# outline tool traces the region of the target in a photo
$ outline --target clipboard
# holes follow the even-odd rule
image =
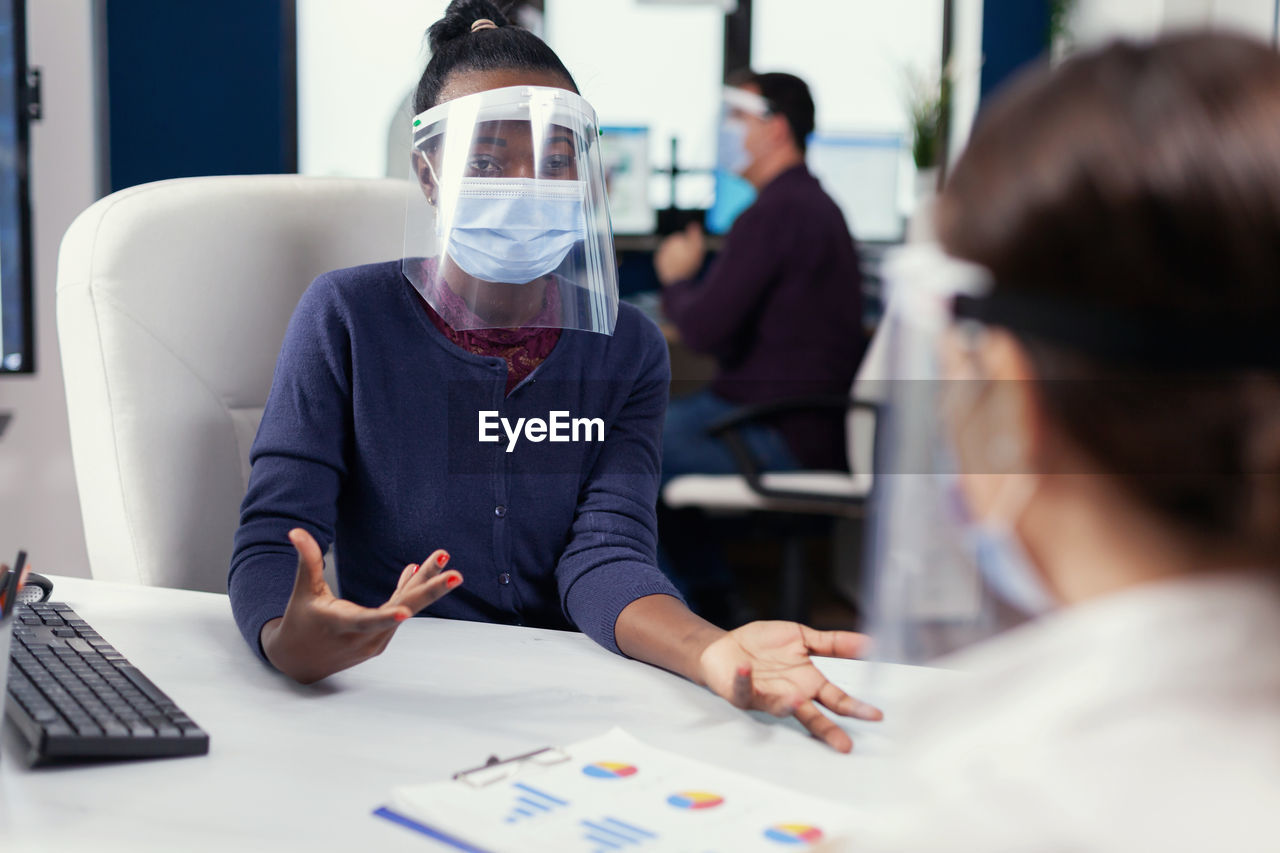
[[[454,781],[460,781],[477,788],[484,787],[513,777],[527,767],[549,767],[571,760],[571,756],[560,747],[548,746],[540,749],[503,759],[493,754],[482,765],[455,773],[450,777]]]
[[[453,773],[449,779],[456,782],[461,782],[473,788],[483,788],[512,778],[527,768],[552,766],[570,761],[572,756],[559,747],[549,746],[505,758],[490,754],[483,764]],[[419,833],[465,853],[494,853],[488,849],[478,847],[385,806],[373,810],[373,815]]]
[[[778,786],[766,780],[736,772],[679,753],[653,747],[616,728],[604,734],[560,747],[545,747],[505,758],[492,756],[481,765],[458,771],[446,780],[396,788],[374,815],[466,853],[510,852],[587,853],[768,853],[786,844],[798,849],[844,835],[854,823],[849,806]]]

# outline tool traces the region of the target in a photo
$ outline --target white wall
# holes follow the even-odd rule
[[[1242,31],[1267,41],[1274,39],[1275,15],[1275,0],[1122,0],[1078,0],[1071,27],[1074,45],[1078,49],[1097,45],[1116,37],[1143,39],[1154,37],[1164,32],[1192,27],[1210,26]]]
[[[791,0],[754,0],[752,67],[758,71],[786,71],[805,79],[814,95],[819,129],[834,131],[906,131],[909,125],[908,76],[911,72],[936,80],[941,68],[943,0],[808,0],[802,4]]]
[[[0,559],[9,562],[17,548],[26,548],[35,569],[57,574],[88,576],[88,567],[70,452],[69,436],[54,313],[57,250],[63,233],[75,216],[95,200],[97,169],[94,117],[94,62],[91,33],[93,0],[39,0],[27,3],[28,63],[43,69],[44,118],[31,128],[31,182],[36,303],[36,374],[31,377],[0,377],[0,409],[14,412],[14,419],[0,441]]]
[[[378,177],[385,174],[388,132],[398,107],[421,75],[427,59],[425,30],[441,16],[448,0],[297,0],[299,171],[304,174]],[[408,177],[408,146],[406,142],[404,175]]]
[[[954,164],[967,144],[980,100],[983,57],[982,36],[983,0],[955,0],[952,51],[950,72],[953,79],[949,161]]]

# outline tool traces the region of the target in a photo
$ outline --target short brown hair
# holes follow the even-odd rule
[[[809,136],[815,131],[815,105],[808,86],[802,79],[791,74],[779,72],[758,73],[747,69],[732,73],[727,80],[728,85],[739,87],[750,85],[756,86],[774,114],[783,116],[787,122],[793,142],[801,153],[806,152]]]
[[[939,238],[951,254],[986,266],[995,280],[994,292],[1049,301],[1110,316],[1176,318],[1188,329],[1259,329],[1259,318],[1273,318],[1275,339],[1280,341],[1280,55],[1257,42],[1223,34],[1187,34],[1144,45],[1119,43],[1019,79],[981,115],[968,149],[957,165],[938,203]],[[1201,541],[1280,563],[1280,376],[1243,365],[1197,371],[1194,358],[1178,366],[1127,363],[1020,334],[1036,367],[1046,408],[1061,430],[1144,504]],[[1194,336],[1186,342],[1189,351],[1206,344]]]

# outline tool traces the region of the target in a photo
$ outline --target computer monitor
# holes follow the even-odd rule
[[[613,229],[615,233],[627,235],[652,234],[655,228],[655,210],[649,199],[651,172],[649,153],[649,129],[642,126],[602,126],[601,149]]]
[[[809,139],[808,160],[809,168],[840,207],[851,230],[857,239],[864,241],[894,242],[902,239],[905,221],[901,210],[899,177],[906,150],[904,137],[891,133],[819,133]]]
[[[30,213],[28,190],[28,108],[24,0],[0,0],[0,375],[34,372],[34,337]]]

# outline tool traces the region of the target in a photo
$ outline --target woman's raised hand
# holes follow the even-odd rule
[[[368,608],[335,596],[323,576],[323,555],[313,537],[300,527],[289,531],[289,537],[299,556],[295,585],[283,617],[272,620],[264,625],[261,634],[262,647],[269,661],[283,673],[304,684],[314,682],[380,654],[390,641],[399,624],[439,599],[462,583],[462,575],[456,571],[443,571],[449,560],[448,552],[437,550],[424,563],[405,566],[393,595],[380,607]]]

